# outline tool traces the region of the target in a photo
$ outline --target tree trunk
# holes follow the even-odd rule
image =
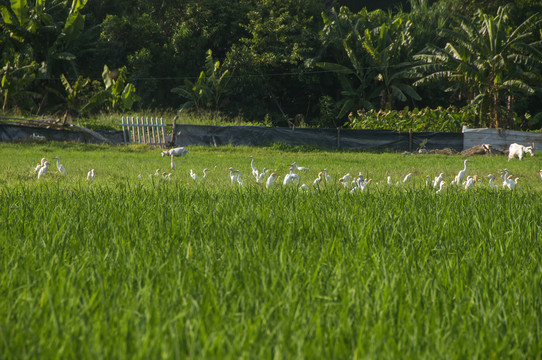
[[[513,129],[514,125],[513,108],[514,96],[510,94],[509,94],[507,98],[507,103],[508,123],[508,127],[511,129]]]
[[[492,115],[495,127],[495,128],[499,128],[501,125],[501,120],[500,101],[500,97],[498,92],[496,91],[493,96],[493,108]]]

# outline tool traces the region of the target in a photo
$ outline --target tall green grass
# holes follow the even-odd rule
[[[159,150],[54,144],[28,146],[0,144],[0,281],[0,358],[477,358],[541,358],[542,292],[542,198],[536,158],[508,163],[504,157],[472,157],[468,174],[494,172],[505,167],[521,178],[516,191],[489,190],[486,183],[470,192],[448,188],[441,195],[424,188],[423,176],[445,172],[450,179],[463,166],[461,157],[321,152],[286,152],[274,149],[232,148],[191,148],[191,156],[177,159],[177,169],[170,181],[152,175],[157,167],[169,172],[169,159],[160,157]],[[309,185],[323,167],[328,167],[335,180],[344,173],[361,171],[374,180],[367,192],[350,194],[336,184],[323,185],[318,193],[303,193],[294,188],[262,189],[251,181],[249,155],[255,155],[257,167],[271,167],[283,175],[292,160],[311,169],[301,179]],[[49,175],[39,181],[30,172],[44,154],[50,160],[57,155],[68,170],[68,177],[61,177],[52,163]],[[241,169],[247,188],[231,186],[227,172],[229,166]],[[402,187],[381,184],[389,174],[397,182],[408,172],[414,172],[413,182]],[[200,171],[204,167],[212,169],[206,182],[194,183],[187,174],[190,168]],[[84,178],[91,167],[97,170],[96,180],[90,185]]]

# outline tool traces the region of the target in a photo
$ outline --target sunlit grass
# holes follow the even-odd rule
[[[424,187],[424,176],[445,172],[448,183],[463,165],[463,158],[456,156],[418,156],[340,152],[298,152],[275,148],[191,148],[189,157],[176,158],[177,171],[169,170],[170,159],[144,147],[109,147],[51,143],[27,146],[0,144],[0,358],[298,358],[539,358],[542,354],[540,343],[542,284],[542,200],[537,157],[508,163],[505,157],[470,157],[468,174],[495,175],[505,167],[521,178],[516,191],[490,190],[485,182],[470,192],[449,187],[440,195]],[[271,168],[284,176],[291,161],[311,169],[301,175],[301,181],[311,185],[318,171],[328,168],[335,181],[309,194],[290,188],[265,189],[255,184],[250,174],[250,155],[255,155],[255,166]],[[335,182],[347,172],[355,176],[359,170],[374,181],[366,192],[351,194]],[[32,170],[43,155],[51,162],[50,174],[38,181]],[[247,188],[231,186],[226,167],[241,169]],[[211,169],[208,180],[196,183],[189,176],[190,167],[199,172],[205,167]],[[386,175],[399,182],[408,171],[415,175],[404,187],[384,185]],[[60,176],[52,160],[57,155],[68,171],[68,177]],[[152,175],[157,168],[174,174],[170,180]],[[88,184],[85,173],[95,167],[97,180]]]

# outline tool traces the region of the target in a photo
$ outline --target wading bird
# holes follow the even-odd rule
[[[271,173],[266,182],[266,188],[271,188],[269,187],[273,186],[274,182],[277,178],[278,177],[277,174],[273,173]]]
[[[210,171],[206,168],[204,169],[203,170],[203,177],[201,178],[206,179],[207,175],[207,172]]]
[[[398,184],[403,185],[412,177],[412,173],[409,173],[404,177],[403,181],[398,183]]]
[[[59,163],[59,157],[56,157],[57,163],[57,168],[59,172],[65,175],[67,175],[67,172],[63,165]]]
[[[467,170],[467,163],[469,162],[468,160],[464,160],[464,168],[461,170],[459,172],[455,178],[454,181],[456,185],[462,184],[464,178]]]
[[[234,174],[235,171],[234,170],[231,166],[228,170],[229,170],[230,174],[230,179],[232,184],[236,183],[237,181],[237,175]]]
[[[332,180],[330,175],[328,175],[328,169],[324,169],[323,171],[325,174],[325,176],[326,182],[330,182]]]
[[[494,189],[499,187],[497,185],[493,184],[494,176],[492,174],[488,174],[487,176],[489,179],[489,184],[490,188]]]
[[[192,171],[194,170],[192,169],[190,169],[190,175],[193,180],[198,180],[198,175]]]
[[[95,171],[96,170],[92,169],[87,173],[87,180],[91,182],[94,180],[95,176]]]
[[[435,192],[437,193],[441,193],[446,182],[444,181],[440,181],[439,185],[439,189]]]
[[[261,173],[259,173],[257,179],[256,177],[256,182],[259,183],[264,179],[268,169],[264,167]]]
[[[259,173],[258,169],[254,166],[254,156],[250,156],[251,160],[252,175],[256,178],[256,181],[258,181]]]
[[[309,170],[308,168],[304,167],[298,166],[296,162],[294,162],[290,165],[295,167],[293,168],[301,171]]]
[[[339,181],[340,182],[342,183],[345,188],[347,188],[349,187],[349,183],[351,178],[351,176],[348,172],[347,174],[340,178]]]
[[[291,165],[289,174],[287,174],[284,178],[283,184],[284,186],[289,184],[293,182],[299,182],[299,176],[294,172],[295,168],[294,165]]]
[[[43,168],[42,166],[38,173],[38,179],[39,179],[45,175],[48,169],[49,163],[48,161],[45,161]]]
[[[542,170],[539,170],[539,174],[542,181]]]
[[[318,186],[319,186],[319,185],[323,178],[323,172],[319,172],[318,175],[318,177],[314,180],[313,185]]]
[[[38,173],[40,169],[44,166],[45,162],[47,161],[46,158],[42,158],[41,161],[36,167],[34,171],[34,173]]]
[[[435,177],[433,184],[433,188],[438,188],[440,184],[443,180],[444,178],[444,174],[442,173],[440,173],[439,176]]]
[[[241,172],[242,171],[238,170],[236,171],[238,175],[237,176],[237,183],[241,186],[245,186],[245,184],[241,179]]]

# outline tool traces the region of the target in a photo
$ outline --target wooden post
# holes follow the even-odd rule
[[[176,115],[173,120],[172,131],[171,137],[170,146],[173,147],[175,146],[176,130],[176,122],[178,118],[178,116]]]
[[[125,125],[125,119],[123,115],[121,124],[123,131],[123,138],[125,146],[127,143],[127,139],[126,135],[127,127],[128,124],[126,123]],[[127,120],[126,122],[128,122]]]
[[[138,135],[137,142],[138,144],[141,143],[141,135],[140,126],[139,117],[140,116],[136,117],[137,134]],[[143,133],[143,137],[144,139],[144,135]]]
[[[151,117],[151,129],[149,130],[152,130],[152,145],[157,145],[157,143],[155,133],[155,120],[158,120]]]
[[[160,120],[161,138],[161,148],[164,148],[165,146],[165,126],[163,122],[163,118],[161,116]]]
[[[135,132],[134,122],[134,118],[132,115],[131,120],[131,127],[129,127],[130,131],[129,136],[130,145],[131,144],[135,142],[136,130]]]

